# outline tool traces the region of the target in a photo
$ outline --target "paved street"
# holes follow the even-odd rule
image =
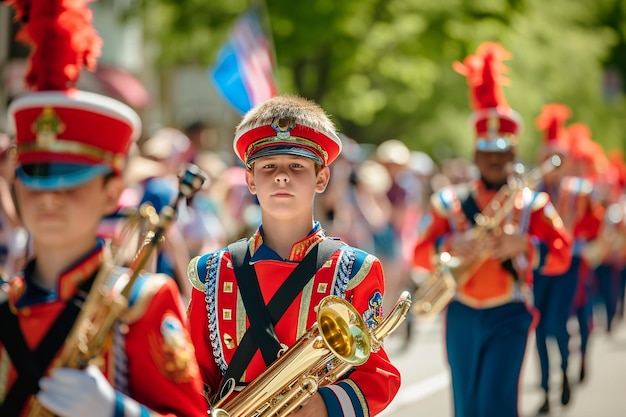
[[[617,417],[626,416],[626,322],[618,323],[610,335],[605,332],[602,324],[598,322],[604,319],[599,311],[596,326],[588,347],[588,376],[583,384],[577,384],[580,359],[578,338],[572,336],[570,346],[570,369],[568,373],[570,381],[576,381],[573,388],[572,401],[566,408],[560,405],[560,357],[555,343],[549,344],[551,363],[551,385],[553,389],[550,416],[577,417]],[[417,321],[412,327],[414,334],[413,341],[407,349],[402,349],[402,333],[405,329],[401,328],[387,340],[386,348],[392,360],[402,373],[402,386],[396,398],[380,416],[387,417],[452,416],[451,393],[449,372],[445,361],[440,317],[424,321]],[[522,372],[520,417],[534,417],[543,400],[543,392],[539,386],[540,379],[538,359],[533,338],[531,338]],[[572,334],[576,334],[577,321],[570,321]]]

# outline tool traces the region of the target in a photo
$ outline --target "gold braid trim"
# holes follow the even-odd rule
[[[307,325],[307,321],[309,313],[313,288],[315,280],[315,275],[305,286],[302,291],[302,295],[301,299],[299,315],[298,320],[296,338],[298,338],[302,335],[308,330]]]
[[[24,154],[32,152],[40,152],[63,153],[84,156],[96,159],[108,164],[117,169],[123,169],[125,158],[123,154],[115,154],[90,145],[81,144],[77,142],[65,140],[58,140],[54,142],[43,146],[34,142],[30,142],[19,146],[17,150],[19,154]]]
[[[236,317],[237,345],[238,347],[247,329],[247,313],[239,290],[237,296]],[[240,381],[246,381],[247,375],[246,376],[247,371],[245,370],[241,377]],[[222,353],[223,356],[223,350]]]
[[[341,381],[352,387],[355,393],[358,398],[363,412],[363,416],[365,417],[369,417],[370,414],[368,405],[364,395],[358,386],[353,380],[349,379],[344,379],[346,380]]]
[[[300,145],[308,147],[316,150],[319,154],[323,156],[323,161],[328,161],[328,153],[317,143],[309,139],[304,138],[295,136],[290,136],[287,138],[279,138],[278,136],[274,136],[261,139],[254,142],[249,146],[244,156],[244,160],[248,161],[248,158],[256,152],[259,147],[263,147],[269,145],[273,143],[291,143]]]
[[[187,269],[187,275],[189,280],[193,287],[200,291],[204,291],[205,289],[204,283],[200,279],[198,273],[197,266],[200,256],[195,256],[189,263]]]
[[[4,403],[6,396],[6,392],[8,385],[8,378],[11,362],[8,353],[4,347],[2,347],[2,351],[0,353],[0,403]]]

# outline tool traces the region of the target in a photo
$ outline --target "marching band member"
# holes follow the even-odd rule
[[[517,416],[519,379],[529,333],[536,318],[530,303],[529,294],[533,268],[548,274],[556,274],[565,270],[570,262],[569,248],[571,239],[546,193],[534,192],[527,188],[512,193],[514,205],[501,205],[501,221],[482,231],[473,224],[477,215],[491,213],[496,220],[497,207],[492,213],[494,198],[507,187],[508,167],[514,160],[521,123],[519,115],[507,105],[500,87],[503,65],[501,61],[510,55],[498,43],[482,43],[475,54],[468,56],[463,63],[455,63],[454,68],[467,77],[473,96],[474,113],[471,119],[476,134],[474,156],[474,162],[480,173],[480,178],[467,183],[447,187],[432,196],[429,217],[415,247],[414,266],[423,273],[434,270],[434,258],[445,251],[458,261],[456,295],[445,311],[445,340],[447,356],[451,372],[455,417]]]
[[[597,235],[600,220],[590,197],[593,187],[590,181],[577,175],[578,167],[582,162],[578,156],[580,152],[574,151],[571,135],[564,126],[565,122],[570,116],[570,109],[561,104],[553,103],[545,105],[536,121],[537,127],[544,132],[544,143],[539,156],[540,161],[555,153],[561,157],[562,168],[546,176],[543,182],[544,191],[550,195],[567,229],[573,234],[572,261],[567,270],[555,277],[553,273],[548,276],[540,271],[535,271],[533,291],[534,303],[540,314],[540,318],[536,330],[536,342],[541,371],[541,386],[545,393],[544,401],[539,410],[540,415],[550,411],[549,390],[549,360],[546,340],[549,336],[555,338],[561,355],[562,384],[560,402],[564,405],[569,404],[571,397],[571,387],[568,376],[570,335],[567,328],[568,319],[574,311],[574,300],[577,293],[581,296],[584,292],[580,290],[588,281],[590,267],[580,255],[583,243],[592,239]],[[586,337],[585,326],[581,327],[581,338]],[[582,316],[578,319],[585,321]]]
[[[91,15],[85,1],[32,1],[28,9],[16,1],[17,15],[25,22],[20,35],[35,45],[27,81],[34,91],[17,98],[9,106],[9,116],[15,127],[17,169],[15,185],[17,200],[23,221],[31,236],[34,255],[19,276],[13,276],[2,292],[0,344],[0,416],[29,415],[35,396],[43,407],[55,415],[68,417],[91,416],[201,416],[207,408],[191,343],[184,325],[185,312],[175,281],[164,275],[141,275],[133,287],[126,313],[119,318],[104,343],[101,357],[83,370],[54,366],[66,339],[81,309],[81,305],[101,267],[108,247],[96,233],[102,217],[114,211],[123,188],[122,173],[130,143],[140,135],[140,118],[129,106],[108,97],[76,90],[74,86],[83,64],[93,65],[99,52],[100,39],[91,25]]]
[[[334,295],[347,299],[361,314],[367,326],[376,326],[383,317],[384,276],[380,261],[372,255],[328,237],[313,216],[314,196],[326,189],[329,179],[329,166],[340,153],[342,145],[332,123],[318,105],[298,97],[278,96],[259,105],[246,114],[236,129],[233,149],[246,166],[245,178],[250,192],[258,198],[262,215],[262,224],[252,236],[220,250],[194,258],[189,265],[189,276],[194,288],[188,310],[190,331],[203,379],[211,397],[218,398],[230,395],[223,388],[234,382],[235,390],[251,382],[276,359],[281,347],[290,346],[316,322],[316,306],[325,296]],[[383,348],[362,364],[354,367],[353,372],[333,384],[320,388],[293,416],[366,416],[379,414],[394,397],[400,386],[400,374],[390,361]]]
[[[570,388],[567,372],[569,357],[569,333],[567,329],[567,322],[570,315],[574,296],[576,290],[577,280],[569,274],[551,275],[546,275],[537,270],[534,275],[533,293],[535,306],[539,312],[539,319],[535,331],[537,352],[539,357],[541,376],[541,386],[545,393],[544,402],[539,409],[539,413],[549,412],[549,362],[547,346],[547,337],[553,337],[556,341],[561,357],[561,366],[563,377],[561,402],[565,404],[569,402],[570,394]],[[569,141],[564,124],[570,116],[570,110],[566,105],[551,103],[544,106],[541,113],[536,120],[536,127],[544,133],[544,141],[539,150],[539,163],[555,153],[560,156],[562,163],[561,168],[545,176],[543,182],[543,191],[547,193],[556,206],[559,201],[559,192],[562,178],[572,174],[574,162],[570,156]],[[567,224],[568,230],[572,230],[571,225]],[[571,262],[576,263],[579,259],[575,259]]]
[[[583,251],[583,256],[593,272],[587,281],[585,298],[587,308],[584,309],[589,316],[586,327],[590,327],[594,301],[599,301],[603,304],[605,312],[605,328],[607,333],[611,333],[616,311],[618,299],[618,266],[621,247],[626,241],[621,225],[624,219],[623,209],[618,203],[621,191],[618,168],[607,156],[600,144],[590,139],[588,127],[579,123],[571,125],[572,135],[578,134],[580,138],[577,142],[587,142],[586,151],[587,156],[586,177],[594,183],[593,199],[596,204],[602,208],[603,218],[597,235],[593,242],[588,243]],[[584,370],[579,379],[584,380],[585,376]]]
[[[567,186],[572,177],[566,179],[565,186],[561,188],[560,201],[577,201],[576,214],[583,218],[584,223],[574,225],[574,235],[575,241],[573,259],[580,256],[581,260],[576,276],[577,284],[572,313],[576,315],[579,324],[581,363],[579,374],[579,381],[585,380],[587,365],[587,349],[589,337],[594,326],[593,315],[594,275],[602,279],[607,271],[609,275],[606,279],[610,280],[610,268],[603,267],[607,260],[606,255],[597,256],[594,252],[594,248],[602,245],[602,228],[606,212],[601,191],[603,187],[600,183],[599,178],[603,177],[606,164],[605,152],[600,145],[591,139],[591,133],[588,127],[582,123],[574,123],[567,127],[572,158],[575,163],[576,170],[573,178],[579,178],[591,185],[591,191],[586,197],[580,198],[577,188],[573,193],[572,188]],[[572,194],[576,194],[576,198],[572,199]]]

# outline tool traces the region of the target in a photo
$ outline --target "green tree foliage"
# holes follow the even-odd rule
[[[125,12],[124,18],[132,18],[139,17],[143,20],[145,35],[147,39],[157,46],[158,50],[156,64],[161,67],[170,67],[181,64],[193,64],[208,65],[212,63],[221,44],[226,40],[228,32],[235,19],[249,7],[249,0],[231,0],[222,2],[202,0],[133,0],[124,8]],[[115,3],[120,0],[98,0],[102,3],[109,2],[115,7]]]
[[[344,133],[362,142],[377,143],[390,138],[402,139],[413,149],[427,151],[437,159],[454,155],[469,156],[472,145],[472,133],[467,121],[471,112],[466,79],[452,70],[452,63],[474,52],[482,41],[499,41],[514,57],[508,62],[510,86],[503,87],[509,104],[521,113],[526,123],[519,146],[523,157],[533,160],[540,137],[533,124],[544,103],[555,102],[567,104],[573,111],[572,120],[589,124],[595,138],[608,150],[624,147],[626,124],[625,85],[609,88],[618,74],[626,85],[626,0],[581,0],[574,2],[563,0],[344,0],[308,0],[301,2],[286,0],[268,0],[266,6],[277,58],[277,76],[281,92],[299,94],[321,103]],[[164,65],[193,62],[207,65],[211,63],[235,18],[250,5],[244,0],[224,2],[197,0],[142,0],[137,7],[145,12],[151,36],[161,45],[160,62]]]

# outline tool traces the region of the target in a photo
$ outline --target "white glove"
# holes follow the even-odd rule
[[[42,377],[39,382],[40,391],[36,396],[42,405],[50,411],[62,417],[113,417],[116,399],[116,392],[98,368],[92,364],[84,370],[80,370],[68,368],[59,368],[54,370],[49,377]]]

